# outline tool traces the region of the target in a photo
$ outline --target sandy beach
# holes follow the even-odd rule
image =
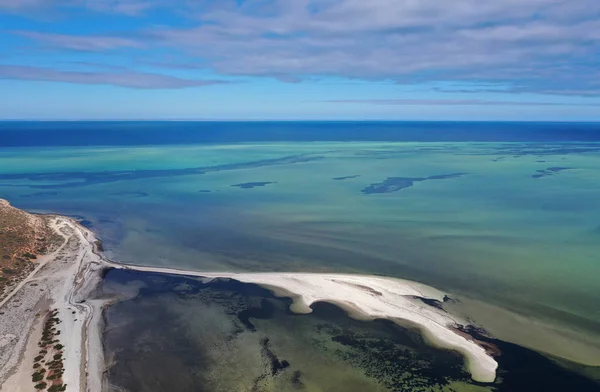
[[[70,218],[51,216],[51,227],[64,238],[64,243],[54,252],[39,259],[36,269],[13,290],[0,305],[4,320],[0,328],[0,358],[3,365],[0,369],[1,392],[28,391],[33,387],[31,379],[35,358],[39,353],[39,342],[44,318],[52,310],[59,321],[56,325],[56,341],[60,341],[63,364],[62,384],[67,391],[100,391],[103,387],[104,362],[102,344],[102,310],[106,304],[99,300],[88,300],[89,294],[101,281],[101,272],[107,268],[131,269],[142,271],[191,276],[207,279],[226,278],[259,285],[269,289],[279,296],[291,297],[293,301],[292,310],[297,313],[310,313],[312,304],[321,301],[333,303],[345,309],[351,316],[366,319],[386,318],[402,324],[408,323],[420,328],[427,340],[437,346],[458,351],[464,355],[467,367],[475,381],[494,382],[498,364],[483,348],[463,334],[458,333],[454,328],[467,322],[419,299],[433,300],[443,302],[446,294],[432,287],[414,282],[399,279],[359,275],[299,273],[213,273],[118,264],[104,258],[97,248],[97,239],[93,233]]]
[[[102,380],[101,376],[102,362],[93,362],[96,366],[93,370],[89,365],[89,358],[94,359],[102,356],[101,344],[90,336],[90,320],[94,320],[94,310],[99,311],[83,301],[99,281],[99,274],[104,266],[102,258],[94,252],[95,236],[70,219],[57,216],[49,217],[52,228],[64,238],[64,242],[56,251],[40,258],[34,271],[21,282],[4,300],[0,305],[3,321],[0,325],[0,357],[2,365],[0,369],[0,391],[31,391],[34,386],[31,375],[34,371],[34,359],[41,353],[39,344],[44,320],[52,309],[58,320],[54,334],[61,347],[58,352],[61,356],[63,373],[60,379],[68,391],[99,391],[102,387]]]

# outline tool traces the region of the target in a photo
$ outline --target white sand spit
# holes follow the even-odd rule
[[[414,297],[443,301],[445,294],[432,287],[412,281],[375,276],[313,273],[215,273],[137,266],[121,266],[118,268],[127,268],[142,271],[167,273],[212,278],[230,278],[241,282],[257,284],[273,290],[275,294],[292,297],[293,301],[292,310],[297,313],[311,313],[310,305],[316,302],[330,302],[342,307],[355,317],[374,319],[379,318],[411,323],[419,327],[429,341],[437,346],[458,351],[464,355],[473,379],[482,382],[494,382],[498,363],[481,346],[455,332],[454,327],[466,322],[438,308],[428,305]]]
[[[47,314],[49,309],[57,309],[59,336],[64,349],[64,374],[62,380],[67,386],[67,391],[103,391],[103,373],[105,369],[102,340],[102,311],[107,302],[90,298],[90,294],[101,282],[101,272],[108,267],[200,277],[206,279],[227,278],[260,285],[271,290],[277,295],[291,297],[294,301],[291,309],[298,313],[311,313],[311,304],[321,301],[334,303],[346,309],[353,317],[390,319],[399,323],[408,322],[420,328],[429,341],[439,346],[459,351],[464,355],[473,379],[483,382],[494,382],[498,363],[476,343],[456,333],[452,327],[465,322],[433,306],[428,305],[415,297],[443,301],[445,294],[434,288],[414,282],[391,278],[356,275],[299,273],[214,273],[118,264],[105,259],[97,250],[95,234],[68,218],[53,215],[50,227],[64,238],[64,243],[58,250],[40,260],[37,268],[0,303],[0,310],[4,313],[0,327],[0,392],[31,391],[33,386],[31,380],[33,358],[38,355],[43,315]]]

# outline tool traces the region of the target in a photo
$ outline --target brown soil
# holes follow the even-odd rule
[[[62,242],[62,238],[49,228],[45,217],[28,213],[13,207],[6,200],[0,199],[0,301],[15,286],[31,272],[35,269],[35,261],[38,256],[49,252]]]

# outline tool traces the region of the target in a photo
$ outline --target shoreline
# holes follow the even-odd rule
[[[276,296],[292,298],[291,311],[298,314],[307,314],[312,312],[311,305],[318,302],[327,302],[340,308],[354,318],[365,320],[386,319],[401,325],[411,324],[418,328],[429,343],[437,347],[457,351],[462,355],[473,380],[484,383],[494,382],[498,365],[492,356],[487,353],[485,349],[455,330],[458,325],[467,325],[467,322],[438,308],[424,303],[413,297],[419,297],[443,302],[446,294],[432,287],[420,283],[399,279],[365,275],[310,273],[215,273],[154,267],[150,267],[113,264],[114,269],[132,270],[202,278],[208,281],[215,279],[231,279],[245,283],[255,284],[272,291]]]
[[[118,263],[104,256],[100,240],[93,231],[72,218],[54,214],[37,214],[48,220],[54,231],[63,237],[64,243],[53,252],[38,259],[42,261],[0,304],[0,313],[12,308],[13,314],[20,313],[18,333],[7,335],[5,325],[0,325],[0,360],[5,346],[15,343],[9,360],[0,366],[0,392],[31,391],[31,365],[38,349],[37,342],[41,322],[36,317],[44,318],[53,308],[58,314],[60,321],[57,327],[69,339],[64,350],[64,371],[62,379],[66,391],[102,391],[106,386],[103,341],[103,311],[115,301],[107,299],[93,299],[91,295],[101,283],[104,275],[108,270],[115,269],[183,276],[208,281],[219,279],[230,279],[263,287],[277,296],[291,299],[290,311],[299,314],[312,313],[311,305],[318,302],[326,302],[338,307],[351,317],[362,320],[387,319],[403,327],[412,326],[417,328],[426,342],[436,347],[455,351],[462,355],[466,368],[475,382],[487,384],[495,382],[498,363],[494,358],[499,353],[471,332],[472,327],[479,331],[467,314],[458,310],[445,292],[421,283],[392,277],[356,274],[267,272],[255,273],[209,272]],[[46,294],[30,297],[32,287],[44,283],[49,287]]]
[[[12,292],[2,301],[3,322],[0,328],[0,337],[11,336],[1,353],[6,360],[0,368],[0,391],[18,392],[32,390],[37,381],[32,381],[32,373],[49,370],[47,375],[58,372],[58,377],[54,379],[45,378],[45,373],[41,373],[41,383],[63,387],[68,391],[100,391],[102,383],[102,367],[95,363],[93,369],[90,365],[98,355],[102,355],[102,349],[90,353],[90,322],[93,318],[94,310],[85,300],[100,280],[100,273],[105,267],[103,257],[95,252],[94,243],[95,235],[71,219],[57,215],[47,214],[43,217],[48,220],[54,232],[63,237],[64,243],[52,253],[41,257],[43,261],[36,266],[35,271],[22,280]],[[51,343],[54,350],[59,357],[60,366],[54,370],[50,367],[46,369],[50,362],[38,362],[46,350],[36,331],[40,328],[41,320],[47,319],[50,314],[58,320],[53,327],[55,340]],[[49,360],[56,361],[56,357]]]
[[[121,264],[106,259],[98,247],[98,239],[92,231],[71,218],[47,213],[46,218],[52,220],[54,230],[64,238],[64,244],[47,258],[44,264],[37,267],[36,271],[23,280],[3,304],[9,305],[19,294],[27,296],[26,288],[30,288],[32,282],[52,282],[44,298],[52,304],[46,307],[56,309],[60,322],[57,327],[63,337],[68,336],[68,342],[64,343],[64,374],[62,379],[68,391],[101,391],[104,384],[103,374],[105,366],[102,339],[102,312],[109,301],[89,299],[89,294],[100,284],[104,270],[112,268],[197,277],[205,279],[232,279],[261,286],[272,291],[278,296],[290,297],[293,301],[292,311],[298,313],[308,313],[313,310],[309,306],[316,302],[328,302],[340,307],[353,317],[371,319],[379,318],[407,322],[417,326],[429,342],[440,347],[457,351],[463,355],[466,365],[474,380],[490,384],[495,380],[497,363],[485,350],[474,342],[455,332],[453,328],[464,321],[412,297],[420,297],[443,302],[445,294],[430,286],[401,279],[362,275],[299,273],[215,273]],[[30,387],[18,385],[18,380],[30,379],[32,370],[26,366],[37,352],[31,322],[36,319],[32,315],[20,321],[20,334],[16,338],[18,344],[29,349],[13,350],[10,361],[0,369],[0,391],[29,391]]]

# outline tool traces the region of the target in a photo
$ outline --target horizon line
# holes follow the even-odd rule
[[[567,124],[571,123],[582,124],[600,124],[600,119],[596,120],[497,120],[493,119],[483,120],[462,120],[440,119],[342,119],[118,119],[120,118],[108,119],[4,119],[0,118],[0,123],[18,122],[22,123],[57,122],[142,122],[206,122],[254,122],[258,123],[277,122],[343,122],[352,123],[365,122],[424,123],[535,123],[558,124]]]

